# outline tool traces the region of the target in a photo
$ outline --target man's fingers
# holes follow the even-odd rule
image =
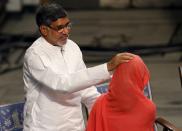
[[[120,53],[119,55],[119,59],[125,60],[129,60],[133,59],[134,55],[130,53]]]
[[[119,64],[123,63],[128,62],[132,59],[133,59],[135,55],[130,53],[126,53],[128,52],[124,53],[120,53],[113,57],[107,64],[108,70],[111,71],[115,69]]]
[[[117,55],[122,55],[127,56],[134,57],[135,55],[131,53],[120,53]]]
[[[134,58],[131,56],[124,55],[124,56],[119,57],[124,60],[130,60]]]

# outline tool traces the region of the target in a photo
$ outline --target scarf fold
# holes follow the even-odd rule
[[[92,109],[91,113],[90,113],[86,131],[154,131],[153,126],[155,120],[156,108],[152,101],[144,96],[144,88],[147,84],[149,80],[149,72],[146,66],[142,60],[139,56],[135,56],[133,59],[126,63],[120,64],[114,73],[112,79],[110,83],[108,92],[100,96],[97,100]]]

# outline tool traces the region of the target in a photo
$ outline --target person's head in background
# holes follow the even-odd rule
[[[62,46],[66,43],[69,36],[71,26],[71,22],[66,12],[62,7],[60,4],[58,4],[51,2],[53,3],[42,4],[38,9],[36,15],[36,23],[42,36],[51,44],[57,46]]]

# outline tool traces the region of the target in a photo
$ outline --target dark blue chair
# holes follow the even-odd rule
[[[23,129],[23,114],[24,102],[21,102],[17,103],[4,105],[0,105],[0,131],[22,131]]]
[[[108,90],[108,83],[105,83],[101,84],[97,86],[95,87],[97,87],[97,91],[101,93],[102,95],[102,93],[106,93]],[[145,88],[144,91],[144,95],[148,97],[150,99],[152,99],[152,95],[151,91],[150,84],[148,83]]]

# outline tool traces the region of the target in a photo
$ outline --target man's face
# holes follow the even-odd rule
[[[46,33],[43,33],[41,30],[41,32],[47,41],[53,45],[60,46],[64,45],[64,43],[65,45],[69,36],[71,26],[71,22],[70,22],[69,18],[65,17],[66,18],[60,18],[53,22],[48,26],[46,26]]]

